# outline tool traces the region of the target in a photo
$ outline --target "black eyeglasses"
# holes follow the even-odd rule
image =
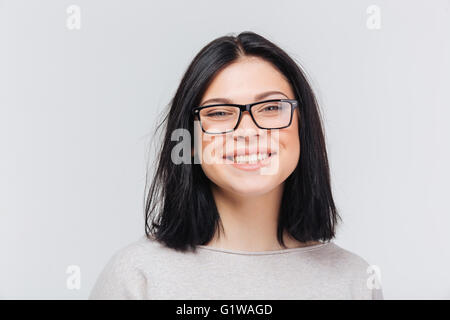
[[[241,120],[243,111],[248,111],[251,117],[258,128],[266,130],[287,128],[291,125],[294,110],[298,105],[298,101],[291,99],[271,99],[244,105],[234,104],[216,104],[196,107],[192,109],[192,114],[198,116],[200,123],[203,132],[210,134],[221,134],[234,131],[238,126]]]

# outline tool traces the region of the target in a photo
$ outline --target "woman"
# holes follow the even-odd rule
[[[361,257],[340,247],[332,241],[339,216],[333,201],[324,136],[317,103],[313,92],[301,69],[283,50],[263,37],[252,32],[244,32],[236,36],[223,36],[209,43],[195,57],[182,79],[165,120],[165,137],[159,154],[157,170],[148,193],[146,209],[146,235],[118,251],[103,270],[91,293],[90,299],[383,299],[381,288],[371,275],[368,263]],[[180,149],[180,139],[173,137],[180,129],[190,148]]]

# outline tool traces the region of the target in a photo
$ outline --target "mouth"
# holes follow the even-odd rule
[[[270,158],[275,155],[276,155],[276,152],[270,152],[266,153],[257,153],[241,155],[235,155],[225,156],[224,159],[226,159],[236,164],[256,164],[260,162],[262,162],[269,158]]]

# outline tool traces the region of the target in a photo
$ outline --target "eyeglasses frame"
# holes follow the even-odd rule
[[[243,105],[239,104],[215,104],[195,107],[192,109],[192,113],[194,116],[197,115],[200,121],[200,125],[203,132],[207,134],[223,134],[227,133],[232,132],[238,127],[242,118],[243,111],[248,111],[253,121],[258,128],[267,130],[271,130],[287,128],[291,125],[294,112],[294,109],[298,107],[298,101],[294,99],[268,99],[270,100],[265,100]],[[200,116],[200,110],[210,107],[214,107],[217,106],[228,106],[239,107],[239,111],[240,111],[236,126],[232,129],[227,131],[214,133],[208,132],[203,128]],[[291,113],[289,122],[286,126],[274,128],[268,128],[262,127],[256,122],[254,117],[250,109],[255,105],[270,102],[276,102],[286,102],[290,103],[291,107]]]

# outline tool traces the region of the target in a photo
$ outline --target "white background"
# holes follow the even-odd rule
[[[450,75],[450,1],[422,1],[194,1],[0,1],[0,298],[86,299],[99,273],[114,252],[143,235],[144,182],[147,162],[153,155],[148,151],[156,121],[174,93],[184,72],[196,53],[211,40],[223,35],[249,30],[261,34],[287,51],[308,72],[323,112],[336,203],[344,222],[339,228],[335,242],[380,267],[385,299],[450,299],[449,167]],[[70,264],[81,267],[81,289],[66,289],[66,269]],[[73,3],[81,8],[81,30],[68,30],[66,8]],[[381,28],[373,30],[367,27],[369,5],[377,5],[381,11]]]

